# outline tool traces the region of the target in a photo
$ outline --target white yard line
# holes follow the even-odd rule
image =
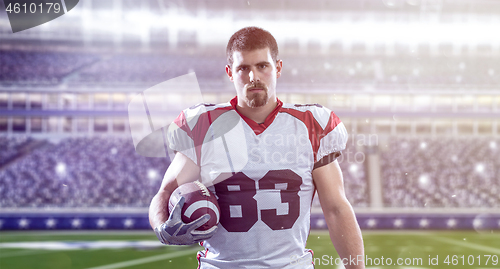
[[[436,233],[436,232],[431,231],[419,230],[362,230],[362,234],[365,235],[389,235],[391,236],[400,235],[404,236],[409,235],[432,235]]]
[[[491,247],[477,244],[465,241],[462,241],[448,238],[438,237],[431,237],[431,239],[442,242],[460,246],[463,247],[477,250],[489,252],[489,253],[500,254],[500,249],[498,248]]]
[[[11,252],[0,254],[0,258],[13,257],[18,256],[35,255],[46,253],[47,253],[47,251],[33,250],[25,250],[21,251]]]
[[[3,231],[0,237],[4,238],[23,235],[24,236],[34,235],[38,236],[71,235],[148,235],[153,237],[151,238],[155,238],[153,231],[131,231],[109,230],[98,231],[90,230],[81,230],[67,231],[63,230],[59,231],[22,231],[21,232],[17,231]]]
[[[194,253],[199,250],[188,249],[190,250],[177,251],[177,252],[159,255],[143,258],[117,263],[101,266],[89,268],[87,269],[111,269],[122,268],[137,265],[154,262],[162,260],[174,258],[184,256],[190,254],[194,254]]]

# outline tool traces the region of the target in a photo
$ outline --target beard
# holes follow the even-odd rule
[[[250,107],[254,108],[261,107],[267,104],[268,102],[268,92],[267,94],[268,89],[267,89],[266,85],[265,85],[261,83],[257,83],[257,84],[250,85],[246,90],[247,105]],[[253,92],[249,90],[253,88],[259,88],[263,89],[263,91]]]

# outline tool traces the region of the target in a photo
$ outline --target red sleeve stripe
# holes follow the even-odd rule
[[[181,113],[179,115],[173,122],[174,123],[182,130],[186,132],[189,137],[193,138],[191,130],[190,130],[185,117],[184,111],[181,111]]]
[[[314,155],[314,162],[317,162],[317,155],[320,145],[321,139],[333,130],[340,123],[340,119],[332,112],[331,113],[328,122],[324,130],[315,118],[312,112],[308,110],[306,111],[300,111],[290,108],[282,108],[280,112],[284,112],[289,114],[293,116],[303,122],[306,126],[308,130],[308,134],[312,147]]]
[[[335,127],[341,123],[341,122],[338,116],[332,111],[330,114],[330,117],[326,127],[325,128],[323,134],[323,136],[325,136],[332,131]]]
[[[211,124],[221,115],[229,110],[234,109],[230,106],[224,107],[217,108],[213,110],[202,113],[199,117],[196,124],[192,130],[189,127],[187,123],[186,117],[184,112],[181,112],[174,122],[180,129],[186,132],[186,133],[193,141],[195,148],[197,160],[197,164],[200,165],[201,163],[201,148],[207,132]]]

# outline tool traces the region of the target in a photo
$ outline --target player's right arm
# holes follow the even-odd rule
[[[152,199],[149,211],[149,216],[150,224],[161,243],[172,245],[190,245],[209,238],[216,232],[217,227],[204,231],[196,231],[196,229],[208,221],[210,217],[208,213],[189,223],[184,223],[181,218],[181,210],[184,203],[183,196],[175,206],[170,216],[168,212],[168,203],[171,195],[176,188],[183,184],[194,181],[199,178],[200,168],[190,159],[185,155],[178,152],[167,170],[158,193]]]
[[[162,183],[158,192],[152,199],[149,210],[149,218],[150,224],[153,229],[166,222],[169,216],[168,211],[168,202],[171,194],[177,187],[183,184],[194,181],[199,178],[200,171],[200,167],[198,166],[190,159],[185,155],[177,151],[173,160],[169,166],[164,176]]]

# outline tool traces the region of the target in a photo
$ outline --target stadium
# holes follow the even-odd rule
[[[245,26],[259,26],[273,33],[279,45],[284,70],[277,84],[278,97],[284,102],[303,104],[319,103],[335,112],[346,126],[350,138],[340,160],[347,197],[353,206],[363,234],[367,268],[500,268],[500,39],[500,2],[489,0],[329,0],[305,1],[293,0],[263,1],[196,0],[192,1],[160,0],[82,0],[67,14],[36,27],[13,33],[4,0],[0,12],[0,268],[195,268],[197,246],[162,246],[148,224],[148,208],[170,163],[169,153],[153,154],[149,148],[139,151],[136,133],[151,133],[153,124],[144,119],[130,116],[130,105],[136,97],[148,95],[151,100],[161,100],[162,122],[172,122],[182,109],[196,105],[198,100],[208,103],[226,103],[236,94],[225,73],[225,47],[231,34]],[[338,256],[330,240],[319,202],[315,197],[311,217],[311,230],[307,247],[314,250],[315,268],[344,268],[335,260]],[[195,75],[200,90],[197,96],[176,79],[187,74]],[[160,94],[146,91],[165,81],[171,81],[177,90]]]

